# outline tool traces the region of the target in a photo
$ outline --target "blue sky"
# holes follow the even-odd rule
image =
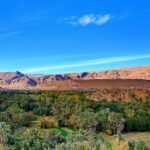
[[[35,73],[50,74],[89,71],[95,71],[126,67],[150,65],[150,0],[92,0],[49,0],[6,0],[0,3],[0,71],[20,71],[33,74]]]

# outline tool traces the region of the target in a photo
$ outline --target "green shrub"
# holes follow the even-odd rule
[[[33,111],[34,114],[39,115],[49,115],[50,113],[50,109],[48,108],[35,108]]]

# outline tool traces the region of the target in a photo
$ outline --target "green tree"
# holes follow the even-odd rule
[[[122,115],[123,114],[113,112],[109,114],[108,119],[107,128],[111,130],[112,130],[113,133],[117,133],[118,131],[121,132],[124,130],[124,126],[125,120]]]
[[[0,122],[0,144],[2,144],[6,145],[8,141],[11,134],[10,126],[8,125],[4,122]]]

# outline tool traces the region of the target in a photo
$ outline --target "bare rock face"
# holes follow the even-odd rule
[[[146,67],[128,68],[115,70],[111,70],[98,72],[93,72],[73,73],[67,74],[47,75],[26,75],[20,72],[0,72],[0,88],[11,89],[53,89],[57,90],[58,89],[77,88],[101,88],[109,83],[110,82],[103,79],[107,79],[112,80],[121,79],[135,79],[150,80],[150,65]],[[86,80],[97,80],[96,83],[95,83],[91,81],[84,83],[86,82],[74,82],[75,79],[75,81]],[[103,86],[101,86],[102,82],[98,82],[99,79],[104,80]],[[134,82],[134,84],[139,86],[139,81]],[[69,80],[71,82],[64,82],[62,81],[67,81]],[[146,85],[149,85],[149,82],[146,82]],[[129,85],[129,81],[125,83]],[[120,82],[122,81],[116,81],[118,82],[116,83]],[[65,87],[62,85],[64,83]],[[140,80],[140,84],[142,84],[141,82]],[[56,82],[59,81],[61,82]],[[112,87],[113,89],[113,84]]]
[[[91,72],[75,73],[59,75],[52,75],[48,76],[49,80],[83,80],[100,79],[139,79],[150,80],[150,66],[145,67],[129,68],[115,70],[111,70],[98,72]]]
[[[0,87],[6,89],[22,89],[31,88],[37,85],[36,81],[23,74],[19,72],[3,72],[5,73],[0,73]]]
[[[81,79],[139,79],[150,80],[150,66],[148,66],[146,67],[130,68],[121,69],[115,70],[111,70],[99,72],[90,72],[86,74],[85,73],[83,77],[82,75],[84,74],[80,74]]]

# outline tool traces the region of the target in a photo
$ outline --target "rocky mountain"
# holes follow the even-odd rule
[[[26,75],[23,74],[19,72],[4,72],[0,73],[0,87],[4,89],[28,89],[37,85],[37,83],[34,79],[30,78]]]
[[[148,80],[150,80],[150,66],[145,66],[147,67],[128,68],[113,70],[103,71],[97,72],[93,72],[73,73],[67,74],[47,75],[27,75],[20,72],[0,72],[0,89],[48,89],[63,89],[64,87],[63,85],[66,85],[66,87],[71,88],[71,87],[76,88],[80,88],[80,86],[82,87],[79,80],[96,80],[96,82],[100,82],[97,80],[102,79],[107,83],[111,80],[120,79],[136,79],[136,81],[134,80],[136,84],[138,84],[137,79]],[[86,85],[85,82],[81,82],[82,83],[84,83],[84,88],[88,87],[95,88],[93,87],[98,88],[100,83],[98,85],[93,82],[89,81],[88,85]],[[146,85],[149,85],[150,81],[146,81]],[[119,80],[119,83],[123,81]],[[67,86],[68,83],[71,86]],[[109,79],[109,81],[108,80],[104,80],[105,79]],[[62,81],[61,83],[57,81]]]

